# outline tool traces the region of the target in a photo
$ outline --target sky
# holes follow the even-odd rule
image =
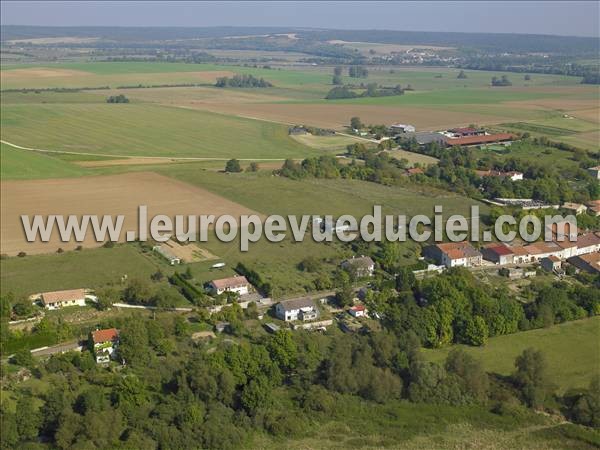
[[[416,31],[447,31],[546,34],[600,37],[600,1],[507,1],[484,2],[474,1],[451,2],[441,1],[419,2],[292,2],[194,2],[190,1],[176,2],[151,1],[147,2],[77,1],[17,1],[1,0],[1,23],[15,25],[78,26],[280,26],[349,29],[378,29]]]

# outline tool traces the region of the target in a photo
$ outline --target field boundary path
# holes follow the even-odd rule
[[[123,158],[130,158],[128,159],[138,158],[153,159],[159,161],[165,160],[172,161],[228,161],[232,158],[193,157],[178,157],[156,156],[134,155],[107,154],[99,153],[79,152],[31,148],[18,145],[4,140],[0,140],[0,143],[19,149],[29,151],[46,153],[65,154],[87,156],[96,156],[114,159]],[[285,158],[235,158],[240,161],[285,161]]]

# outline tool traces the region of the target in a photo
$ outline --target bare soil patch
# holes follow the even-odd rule
[[[158,214],[164,214],[172,217],[177,214],[190,215],[213,214],[217,216],[229,214],[237,218],[243,214],[255,214],[252,210],[208,191],[158,174],[147,172],[141,172],[116,175],[65,179],[14,181],[2,181],[0,185],[1,189],[1,227],[0,240],[1,252],[12,256],[22,251],[28,254],[56,252],[59,247],[65,250],[73,249],[79,245],[86,247],[96,247],[102,244],[95,241],[90,231],[83,242],[79,243],[74,241],[64,243],[60,241],[58,231],[54,229],[49,242],[27,242],[20,218],[21,214],[31,216],[39,214],[45,217],[50,214],[81,216],[85,214],[115,216],[121,214],[125,217],[121,234],[121,241],[125,240],[125,231],[137,231],[138,213],[138,205],[147,205],[149,219]]]
[[[163,245],[168,248],[171,253],[180,258],[183,262],[188,263],[198,262],[218,259],[218,257],[214,255],[207,250],[200,247],[194,243],[182,244],[174,240],[170,240],[163,244]]]
[[[347,126],[350,118],[357,115],[366,123],[376,123],[389,124],[397,122],[411,123],[421,130],[430,130],[441,129],[476,123],[483,125],[501,123],[512,119],[507,115],[497,115],[463,112],[451,112],[438,109],[407,106],[394,107],[374,105],[306,104],[217,104],[197,103],[197,107],[211,111],[290,124],[301,123],[340,130]]]

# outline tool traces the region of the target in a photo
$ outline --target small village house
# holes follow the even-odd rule
[[[349,308],[348,313],[354,317],[357,318],[362,317],[366,317],[367,313],[366,307],[363,305],[356,305]]]
[[[500,265],[511,264],[514,262],[514,253],[511,248],[505,245],[500,243],[501,244],[490,244],[482,248],[481,251],[483,258],[488,261],[493,262]]]
[[[68,306],[85,306],[85,301],[86,295],[84,289],[73,289],[71,290],[66,290],[47,292],[41,294],[40,299],[43,305],[46,309],[53,310]]]
[[[318,310],[313,300],[307,297],[305,298],[296,299],[279,302],[275,307],[275,311],[276,315],[279,319],[287,322],[299,320],[300,321],[304,321],[315,320],[318,316]]]
[[[576,216],[577,215],[582,214],[586,212],[588,208],[584,205],[582,204],[569,202],[565,202],[561,207],[563,209],[574,212]]]
[[[97,364],[108,363],[115,356],[119,341],[119,331],[115,328],[111,328],[109,329],[105,329],[93,331],[91,334],[91,338],[93,345],[93,349]]]
[[[461,242],[457,242],[443,243],[429,246],[424,249],[424,256],[429,257],[437,261],[438,264],[441,264],[449,268],[458,266],[469,267],[480,265],[482,262],[482,254],[473,247],[470,243],[465,241]]]
[[[600,274],[600,253],[597,252],[575,256],[568,259],[568,262],[575,267],[586,272],[594,274]]]
[[[390,132],[395,133],[404,133],[415,132],[416,128],[412,125],[406,124],[402,124],[398,123],[396,124],[392,124],[389,128]]]
[[[370,257],[366,256],[362,256],[360,257],[355,257],[346,260],[341,263],[341,267],[345,270],[352,272],[359,278],[368,277],[372,276],[374,272],[375,267],[375,263]]]
[[[549,255],[551,256],[545,257],[540,259],[540,264],[543,269],[550,272],[556,272],[561,269],[561,259],[553,255]]]
[[[208,286],[208,290],[214,295],[219,295],[226,292],[231,292],[239,294],[240,296],[249,294],[251,286],[245,276],[236,276],[227,278],[214,280],[209,282]]]
[[[587,169],[588,171],[592,176],[594,178],[598,180],[600,180],[600,166],[596,166]]]

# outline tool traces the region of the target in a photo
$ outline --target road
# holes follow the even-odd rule
[[[124,303],[114,303],[113,305],[114,307],[125,308],[135,309],[158,310],[172,311],[183,312],[192,312],[194,308],[185,308],[181,307],[171,308],[165,308],[152,306],[136,305],[132,305]]]

